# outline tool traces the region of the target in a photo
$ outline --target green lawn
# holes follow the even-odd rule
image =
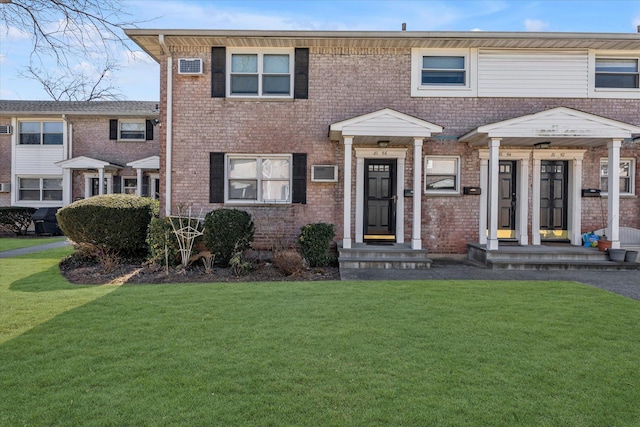
[[[640,302],[569,282],[501,282],[477,281],[238,283],[105,286],[73,286],[65,282],[56,271],[56,261],[71,249],[66,248],[12,259],[0,259],[0,330],[5,338],[0,345],[0,425],[59,426],[194,426],[198,425],[261,426],[305,425],[316,426],[470,426],[640,426]]]
[[[31,238],[33,237],[23,238],[25,237],[20,238],[2,237],[0,240],[0,252],[3,251],[16,249],[33,246],[65,240],[67,237],[43,237]]]

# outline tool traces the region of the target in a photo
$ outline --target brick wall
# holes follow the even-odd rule
[[[328,140],[328,132],[330,124],[384,108],[391,108],[444,127],[444,137],[458,137],[480,126],[560,106],[571,108],[640,126],[640,100],[598,99],[428,98],[410,98],[410,49],[344,48],[310,48],[309,95],[308,100],[258,101],[211,98],[210,52],[206,49],[173,52],[173,58],[201,56],[205,63],[205,76],[179,76],[174,69],[172,199],[173,211],[181,204],[206,211],[222,206],[208,203],[209,152],[225,152],[258,154],[304,152],[308,154],[308,166],[315,164],[338,164],[340,171],[339,183],[329,184],[307,182],[307,204],[287,206],[282,213],[292,234],[297,234],[300,226],[311,222],[324,221],[337,224],[337,241],[342,238],[342,191],[344,146]],[[478,241],[478,196],[423,196],[422,211],[422,235],[424,248],[440,253],[465,253],[467,242]],[[423,155],[435,154],[458,155],[462,161],[461,186],[479,186],[479,162],[477,152],[454,139],[433,139],[425,141]],[[598,187],[598,163],[606,149],[588,149],[583,168],[584,187]],[[635,198],[621,200],[621,224],[638,227],[638,203]],[[583,199],[583,220],[585,229],[595,228],[600,207],[595,201]],[[405,187],[412,188],[412,147],[407,145]],[[411,237],[411,203],[405,203],[405,241]],[[166,98],[166,61],[161,61],[161,96],[163,104]],[[633,155],[634,148],[624,146],[622,157]],[[257,229],[257,235],[265,236],[268,231]],[[162,192],[165,184],[163,172],[161,179]],[[164,149],[161,161],[164,166]],[[353,166],[355,186],[355,162]]]

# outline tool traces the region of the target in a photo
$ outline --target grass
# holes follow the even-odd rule
[[[65,240],[67,237],[55,237],[21,238],[2,237],[0,240],[0,252],[10,250],[23,248]]]
[[[426,425],[557,426],[628,426],[640,424],[640,339],[640,302],[575,283],[563,282],[500,282],[478,281],[241,283],[101,286],[71,286],[58,275],[54,263],[68,248],[0,261],[0,322],[4,332],[7,322],[30,324],[9,328],[10,338],[0,344],[0,425],[104,426],[109,425],[169,426],[178,425],[265,425],[380,426]]]

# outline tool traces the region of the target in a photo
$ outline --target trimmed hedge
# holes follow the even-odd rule
[[[146,240],[148,228],[154,213],[157,209],[157,202],[149,198],[120,194],[112,194],[92,197],[75,202],[59,210],[56,214],[59,226],[66,236],[76,243],[90,245],[105,253],[109,253],[125,258],[138,258],[145,257],[148,252]]]
[[[235,209],[216,209],[206,214],[204,225],[204,238],[206,247],[215,257],[215,263],[223,267],[227,267],[232,257],[235,253],[242,252],[250,247],[254,237],[254,223],[249,213]]]
[[[301,232],[298,238],[298,242],[303,256],[308,262],[310,267],[323,267],[327,266],[331,263],[332,258],[329,254],[330,245],[333,240],[335,233],[335,225],[326,223],[314,223],[305,225],[301,228]]]
[[[11,207],[0,207],[0,229],[19,235],[25,235],[32,221],[32,216],[36,211],[37,209],[29,207],[17,207],[13,206]]]

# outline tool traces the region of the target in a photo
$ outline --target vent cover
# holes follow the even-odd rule
[[[9,184],[11,183],[0,183],[0,193],[5,193],[10,192],[11,185]]]
[[[12,126],[10,125],[0,125],[0,134],[11,134],[12,132]]]
[[[199,75],[203,74],[203,63],[202,59],[198,58],[180,58],[179,61],[178,73],[188,75]]]
[[[338,167],[334,165],[312,165],[312,171],[311,178],[312,182],[338,182]]]

